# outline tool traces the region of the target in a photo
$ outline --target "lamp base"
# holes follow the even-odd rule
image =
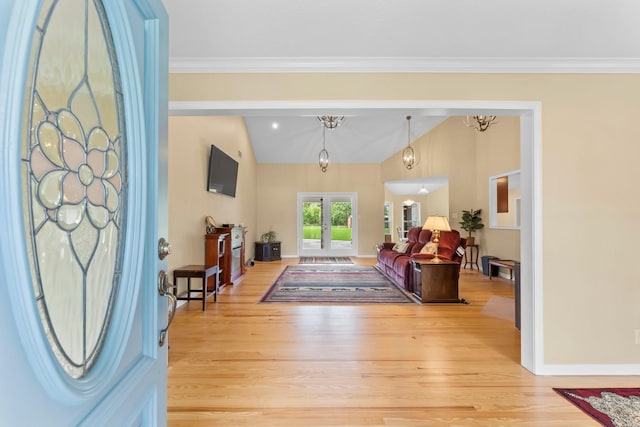
[[[432,263],[442,263],[443,261],[439,258],[436,256],[429,261]]]

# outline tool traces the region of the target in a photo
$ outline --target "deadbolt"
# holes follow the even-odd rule
[[[171,252],[171,247],[169,242],[164,238],[160,238],[159,240],[158,249],[158,255],[160,260],[164,260]]]

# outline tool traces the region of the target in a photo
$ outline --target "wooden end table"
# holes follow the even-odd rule
[[[468,264],[472,271],[475,264],[476,270],[481,270],[478,264],[479,250],[479,244],[472,244],[465,247],[464,258],[464,269],[466,269]],[[469,257],[467,254],[467,249],[469,252]]]
[[[460,299],[458,293],[458,281],[459,277],[460,263],[449,261],[443,261],[439,263],[435,263],[428,260],[413,260],[414,286],[414,296],[424,303],[466,303],[465,299]]]

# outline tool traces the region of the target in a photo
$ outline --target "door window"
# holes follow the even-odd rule
[[[114,53],[114,46],[102,2],[71,1],[53,3],[42,9],[32,51],[32,84],[26,88],[27,112],[23,136],[22,163],[25,192],[23,207],[26,227],[25,232],[36,301],[46,336],[59,364],[71,378],[83,378],[99,358],[108,329],[121,276],[121,263],[125,216],[122,208],[126,203],[125,168],[126,141],[120,79]]]

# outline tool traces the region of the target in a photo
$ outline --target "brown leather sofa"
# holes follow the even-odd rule
[[[413,292],[414,288],[413,277],[413,259],[431,259],[435,255],[430,253],[420,253],[426,244],[433,239],[432,230],[424,230],[420,227],[415,227],[408,230],[406,247],[402,248],[393,243],[383,243],[378,246],[377,263],[377,268],[399,286],[409,292]],[[467,239],[461,237],[457,230],[441,231],[438,247],[438,258],[449,260],[461,263]]]

